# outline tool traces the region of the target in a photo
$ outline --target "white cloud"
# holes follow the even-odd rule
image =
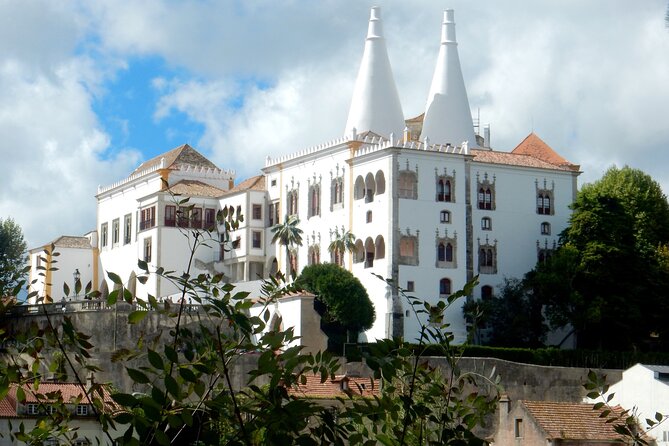
[[[356,1],[294,2],[218,2],[151,0],[140,2],[109,0],[72,2],[3,2],[0,6],[0,132],[3,136],[0,210],[22,224],[31,244],[43,243],[62,233],[77,234],[93,228],[96,185],[120,179],[135,167],[139,153],[109,147],[109,137],[92,108],[94,99],[114,93],[113,76],[139,56],[156,57],[183,74],[156,77],[150,86],[162,96],[155,105],[154,118],[160,122],[177,111],[205,128],[197,147],[223,168],[236,169],[240,179],[258,173],[266,156],[288,153],[341,136],[366,33],[369,5]],[[613,162],[645,169],[669,191],[669,128],[666,124],[669,113],[669,29],[665,26],[666,0],[650,0],[639,4],[624,1],[594,0],[467,2],[455,0],[458,46],[472,109],[480,107],[482,122],[491,122],[493,147],[509,151],[533,129],[563,156],[584,167],[583,180],[593,181]],[[381,2],[389,53],[406,118],[422,113],[438,49],[442,2],[431,0],[412,2],[389,0]]]

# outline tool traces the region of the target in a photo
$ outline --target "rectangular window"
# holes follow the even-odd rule
[[[143,249],[144,259],[145,262],[149,262],[151,261],[152,253],[152,237],[148,237],[144,239]]]
[[[190,210],[189,208],[184,206],[180,206],[177,212],[177,226],[185,228],[189,227]]]
[[[100,238],[101,246],[105,248],[108,244],[108,223],[104,223],[101,225]]]
[[[156,223],[155,218],[156,213],[155,212],[155,206],[151,206],[141,210],[140,223],[140,230],[145,230],[154,227]]]
[[[38,404],[33,403],[29,403],[28,405],[27,403],[27,414],[30,415],[38,415],[39,411],[39,407]]]
[[[262,218],[262,206],[259,204],[253,204],[252,207],[252,218],[255,220],[261,220]]]
[[[269,226],[273,226],[280,223],[279,214],[279,203],[277,202],[275,203],[271,203],[269,206],[268,214],[269,218]]]
[[[118,246],[120,238],[120,224],[119,219],[114,219],[112,223],[112,245],[114,246]]]
[[[166,205],[165,210],[164,225],[168,227],[172,227],[176,226],[176,206],[174,205]]]
[[[450,212],[445,210],[440,212],[440,222],[443,223],[450,223]]]
[[[215,229],[216,211],[217,210],[210,208],[206,208],[205,211],[204,215],[205,221],[205,229],[211,230]]]
[[[78,404],[76,408],[76,415],[81,416],[87,416],[88,414],[88,406],[84,404]]]
[[[127,214],[124,218],[124,245],[128,245],[131,241],[132,235],[132,216],[131,214]]]
[[[521,419],[516,419],[514,429],[516,439],[517,438],[522,438],[523,436],[523,420]]]
[[[271,184],[272,187],[275,187],[277,183],[276,179],[272,179],[270,184]]]
[[[407,287],[406,291],[409,292],[414,292],[415,288],[415,284],[414,281],[407,281]]]
[[[191,213],[190,223],[192,228],[194,228],[198,229],[202,228],[202,208],[194,207],[196,208],[192,208]]]
[[[262,235],[260,231],[253,231],[252,234],[252,247],[255,248],[261,248],[261,237]]]

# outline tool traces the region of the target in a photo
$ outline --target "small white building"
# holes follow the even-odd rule
[[[621,380],[610,385],[609,392],[615,394],[609,404],[613,406],[618,405],[628,409],[635,408],[638,421],[643,428],[647,429],[646,419],[655,420],[655,414],[659,412],[665,417],[669,415],[669,366],[637,364],[624,371]],[[669,446],[669,421],[665,421],[659,426],[649,432],[650,436],[655,438],[658,446]]]
[[[336,262],[360,278],[376,308],[376,323],[360,337],[362,341],[401,335],[413,341],[420,327],[402,294],[372,274],[391,279],[409,293],[435,304],[478,275],[480,280],[474,298],[488,298],[505,277],[521,277],[555,249],[559,233],[566,227],[577,188],[578,166],[562,158],[533,132],[510,152],[493,150],[487,138],[475,134],[458,55],[453,10],[445,11],[435,72],[424,114],[408,120],[404,117],[388,57],[379,7],[372,8],[362,61],[342,138],[280,157],[267,156],[261,174],[234,185],[234,172],[219,168],[186,144],[140,165],[128,178],[98,190],[97,245],[92,249],[99,251],[99,273],[91,275],[95,290],[112,286],[104,272],[115,271],[133,293],[163,297],[176,293],[171,283],[153,278],[143,285],[136,282],[137,258],[169,270],[184,271],[188,262],[188,246],[197,230],[209,241],[195,252],[191,274],[223,272],[230,282],[255,281],[291,265],[299,271],[311,263]],[[304,243],[286,252],[285,247],[271,243],[273,227],[290,214],[299,217]],[[223,209],[245,216],[243,221],[222,244],[215,220],[216,213]],[[447,319],[458,343],[467,339],[461,300],[448,310]],[[337,258],[327,250],[333,240],[348,230],[355,235],[356,249]],[[177,202],[187,196],[191,210]],[[288,310],[279,310],[286,322]]]

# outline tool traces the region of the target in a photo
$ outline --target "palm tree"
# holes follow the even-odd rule
[[[344,231],[343,227],[340,235],[339,228],[335,228],[334,238],[328,247],[329,252],[334,256],[335,262],[341,266],[343,266],[343,256],[345,252],[353,252],[355,248],[355,235],[349,230]]]
[[[272,243],[276,243],[277,242],[285,247],[286,251],[286,255],[287,265],[292,266],[290,273],[294,277],[297,273],[295,266],[290,264],[290,251],[293,246],[302,246],[302,235],[303,231],[298,226],[300,221],[297,215],[287,215],[285,218],[284,223],[278,223],[271,228],[273,234]]]

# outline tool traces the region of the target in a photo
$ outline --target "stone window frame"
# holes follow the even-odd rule
[[[150,236],[143,239],[143,260],[148,263],[151,262],[152,256],[152,237]]]
[[[418,168],[416,165],[414,170],[410,169],[408,160],[407,159],[405,169],[400,170],[398,167],[397,185],[398,197],[402,199],[409,199],[418,200]],[[413,177],[408,180],[403,181],[404,177]],[[411,188],[407,187],[407,182],[411,182]]]
[[[314,265],[316,264],[320,264],[320,246],[316,244],[308,246],[308,266]]]
[[[441,210],[440,213],[440,223],[445,224],[450,224],[451,222],[451,212],[447,210]]]
[[[481,222],[481,230],[487,231],[491,231],[492,229],[492,220],[491,218],[486,216],[487,217],[482,217]]]
[[[400,233],[398,238],[399,242],[399,264],[404,265],[419,266],[419,235],[420,231],[417,229],[415,235],[411,234],[410,228],[407,228],[405,234]],[[402,242],[408,242],[409,240],[413,240],[413,255],[402,255]]]
[[[538,239],[536,244],[537,248],[537,262],[542,264],[547,262],[552,256],[557,248],[557,244],[555,240],[549,245],[548,239],[544,239],[543,247]]]
[[[481,180],[478,171],[477,173],[477,181],[476,194],[477,209],[482,210],[496,210],[496,178],[495,174],[492,181],[489,180],[487,171],[483,175],[483,180]]]
[[[339,164],[335,165],[335,172],[330,171],[331,182],[330,191],[331,200],[330,198],[330,211],[337,209],[344,209],[344,186],[345,184],[344,179],[345,169],[341,167],[341,174]]]
[[[450,269],[457,268],[457,232],[454,232],[453,237],[448,237],[448,233],[447,229],[442,237],[437,229],[435,240],[435,267],[440,268],[446,268]],[[449,244],[451,248],[450,253],[450,261],[449,258],[449,252],[448,248]],[[443,250],[443,256],[442,253],[442,248]]]
[[[313,180],[309,180],[308,185],[308,211],[307,218],[321,215],[321,178],[316,179],[316,175],[314,173]]]
[[[455,187],[456,183],[455,180],[456,172],[454,169],[450,175],[447,173],[446,168],[443,169],[443,173],[439,174],[438,170],[439,169],[435,168],[435,185],[436,189],[435,200],[438,202],[449,202],[453,203],[456,202],[455,197]],[[446,193],[446,185],[448,185],[448,193]],[[440,191],[440,183],[442,188]]]
[[[477,251],[478,255],[478,262],[477,260],[479,274],[497,274],[498,270],[498,252],[497,248],[498,242],[496,239],[493,243],[490,243],[487,237],[483,244],[479,238],[478,241],[478,247]]]
[[[544,178],[542,188],[539,184],[539,179],[535,180],[536,194],[536,201],[535,210],[538,215],[555,215],[555,204],[554,195],[555,185],[552,181],[549,189],[548,187],[546,178]]]

